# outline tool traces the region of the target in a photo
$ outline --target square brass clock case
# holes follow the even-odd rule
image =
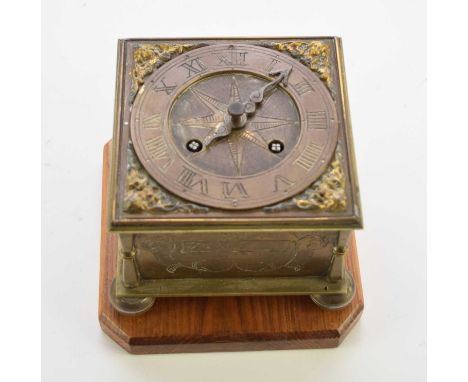
[[[327,294],[346,293],[347,283],[342,257],[346,252],[347,241],[351,230],[362,228],[362,220],[349,114],[341,40],[335,37],[290,37],[292,38],[136,39],[119,40],[118,52],[115,118],[109,200],[109,230],[119,234],[120,244],[119,270],[115,286],[117,297],[209,295],[275,294]],[[334,103],[338,119],[338,141],[334,155],[323,174],[306,189],[289,199],[264,207],[241,210],[218,209],[191,202],[169,192],[148,174],[135,152],[131,141],[130,128],[132,103],[149,75],[178,56],[201,48],[221,44],[260,46],[289,55],[316,74],[328,90]]]

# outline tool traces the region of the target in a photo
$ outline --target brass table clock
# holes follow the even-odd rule
[[[175,298],[229,298],[233,296],[301,296],[302,304],[310,304],[316,311],[343,309],[351,303],[356,294],[355,276],[346,266],[350,236],[362,223],[345,84],[341,43],[339,38],[274,38],[268,39],[171,39],[125,40],[119,41],[115,121],[109,183],[106,193],[109,235],[118,237],[113,281],[106,287],[111,308],[121,316],[138,315],[140,320],[159,308],[158,301],[182,301]]]

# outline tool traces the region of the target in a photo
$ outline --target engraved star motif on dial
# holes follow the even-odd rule
[[[264,116],[257,112],[252,118],[248,120],[245,127],[231,132],[228,136],[217,140],[211,146],[211,147],[223,142],[227,142],[229,148],[231,159],[237,175],[242,175],[242,168],[245,144],[249,142],[254,144],[279,160],[281,157],[273,153],[269,150],[268,143],[262,135],[262,131],[292,124],[296,124],[299,122],[279,118]],[[234,102],[242,102],[236,78],[232,76],[231,81],[229,100],[226,104],[222,102],[212,96],[197,89],[190,90],[197,100],[210,110],[210,113],[201,117],[190,118],[179,121],[180,126],[185,127],[208,130],[207,136],[219,126],[224,123],[224,119],[228,109],[228,105]],[[263,109],[274,93],[274,91],[263,100]],[[203,155],[210,150],[207,148],[197,153],[191,155]]]

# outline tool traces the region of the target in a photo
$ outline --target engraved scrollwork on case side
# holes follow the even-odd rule
[[[130,94],[130,102],[132,102],[144,82],[144,78],[166,62],[179,55],[190,50],[201,47],[207,44],[142,44],[134,50],[133,54],[134,64],[131,74],[132,82]]]
[[[305,271],[311,261],[318,261],[330,253],[335,242],[333,237],[337,235],[331,231],[326,233],[284,234],[274,238],[251,235],[249,236],[232,234],[228,236],[191,236],[184,239],[177,239],[170,235],[156,236],[141,236],[137,241],[140,252],[147,260],[152,258],[155,266],[162,268],[171,275],[180,273],[194,272],[198,274],[208,273],[213,274],[265,274],[270,272],[291,270],[295,272]],[[252,256],[257,260],[252,264]]]
[[[293,57],[297,59],[319,75],[320,79],[326,84],[329,89],[331,89],[332,80],[331,69],[331,61],[330,57],[331,51],[328,45],[320,41],[289,41],[287,42],[267,42],[260,44],[262,46],[272,48],[279,51],[288,53]]]
[[[320,178],[302,193],[289,200],[270,206],[265,207],[263,211],[270,212],[274,212],[296,208],[305,210],[316,209],[330,211],[337,211],[346,209],[347,204],[345,186],[345,178],[342,166],[342,154],[339,145],[335,151],[335,155],[330,164]]]
[[[161,187],[143,168],[137,158],[130,142],[127,149],[127,171],[126,188],[124,200],[123,211],[130,214],[143,213],[166,212],[188,212],[197,213],[202,212],[206,213],[210,210],[206,207],[197,205],[197,204],[187,202],[170,194]]]

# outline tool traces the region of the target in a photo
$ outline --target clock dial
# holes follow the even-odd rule
[[[233,130],[228,136],[216,140],[201,150],[194,150],[186,145],[195,140],[202,143],[225,118],[229,104],[248,99],[252,92],[268,83],[264,78],[238,72],[231,72],[207,77],[187,88],[175,101],[170,114],[169,126],[176,146],[182,156],[193,165],[214,174],[230,177],[252,176],[272,169],[284,159],[294,148],[300,135],[300,116],[294,101],[283,89],[277,89],[267,97],[253,115],[249,117],[244,127]],[[282,150],[274,150],[270,143],[278,140],[283,146]]]
[[[289,56],[265,48],[248,45],[228,45],[220,44],[191,51],[166,63],[149,77],[137,96],[131,112],[131,135],[137,155],[151,176],[164,187],[183,198],[209,206],[226,209],[244,209],[255,208],[278,202],[302,191],[320,176],[331,158],[336,144],[338,130],[336,112],[332,98],[317,76],[306,67]]]

